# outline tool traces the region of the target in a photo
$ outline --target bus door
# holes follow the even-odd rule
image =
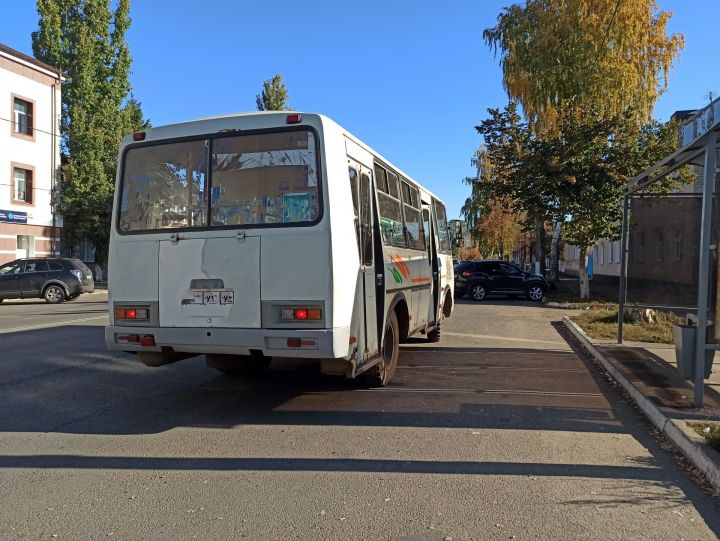
[[[431,220],[431,206],[423,202],[423,219],[427,240],[426,244],[428,252],[429,261],[432,278],[432,299],[430,305],[430,311],[428,323],[434,323],[438,320],[439,309],[438,305],[439,301],[440,282],[440,278],[437,243],[437,235],[434,224],[436,220]]]
[[[357,238],[359,247],[361,280],[359,285],[362,289],[364,343],[360,345],[363,349],[361,357],[366,359],[374,357],[379,350],[377,317],[379,305],[383,302],[378,303],[377,282],[375,263],[374,215],[373,208],[373,187],[370,169],[349,159],[350,176],[353,192],[353,201],[355,206]]]

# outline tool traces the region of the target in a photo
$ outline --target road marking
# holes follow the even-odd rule
[[[597,393],[580,393],[553,391],[512,390],[504,389],[413,389],[386,387],[384,388],[357,389],[353,392],[385,392],[408,393],[453,394],[504,394],[527,395],[553,396],[566,397],[581,397],[602,398],[604,395]]]
[[[82,318],[71,320],[67,320],[56,322],[36,325],[4,329],[0,329],[0,334],[40,329],[68,325],[81,322],[103,319],[107,319],[108,315],[106,313],[105,315]]]
[[[472,334],[448,332],[443,331],[442,334],[449,336],[463,337],[479,339],[490,339],[502,341],[519,342],[538,344],[548,344],[557,346],[562,344],[565,342],[558,341],[554,341],[530,339],[509,337],[490,335]]]

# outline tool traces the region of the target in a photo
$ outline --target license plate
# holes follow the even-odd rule
[[[202,290],[200,291],[193,291],[193,304],[210,305],[229,305],[234,304],[234,291],[230,290],[220,290],[216,291],[212,290]]]

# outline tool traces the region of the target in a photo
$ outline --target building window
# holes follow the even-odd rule
[[[655,260],[658,262],[662,262],[664,257],[663,251],[664,237],[662,229],[656,229],[655,234]]]
[[[12,131],[14,136],[25,138],[33,138],[34,134],[34,104],[32,101],[13,96],[13,114]]]
[[[601,265],[605,264],[604,263],[604,245],[602,242],[598,244],[598,255],[599,255],[598,259],[598,263]]]
[[[680,261],[682,253],[682,232],[678,227],[673,230],[673,261]]]
[[[637,248],[636,253],[638,262],[645,262],[645,234],[641,231],[637,236]]]
[[[12,179],[13,183],[12,191],[13,195],[13,203],[24,204],[33,204],[33,173],[32,169],[14,166]]]
[[[620,242],[621,241],[617,240],[616,241],[612,241],[612,246],[613,258],[612,262],[617,263],[621,263],[621,251]]]

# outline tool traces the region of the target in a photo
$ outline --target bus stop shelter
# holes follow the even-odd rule
[[[680,148],[628,182],[624,190],[621,242],[621,258],[618,324],[618,342],[623,343],[623,321],[626,306],[666,309],[688,314],[696,325],[691,353],[694,363],[694,407],[703,407],[706,352],[720,351],[720,323],[717,316],[718,238],[720,206],[717,199],[718,134],[720,130],[720,98],[693,115],[681,128]],[[653,188],[684,165],[698,170],[698,181],[691,189],[660,195]],[[648,242],[654,249],[653,257],[646,258]],[[677,222],[668,236],[666,223]],[[628,284],[632,293],[628,299]],[[669,235],[671,250],[667,249]],[[631,238],[635,248],[630,250]],[[684,344],[687,353],[689,344]]]

